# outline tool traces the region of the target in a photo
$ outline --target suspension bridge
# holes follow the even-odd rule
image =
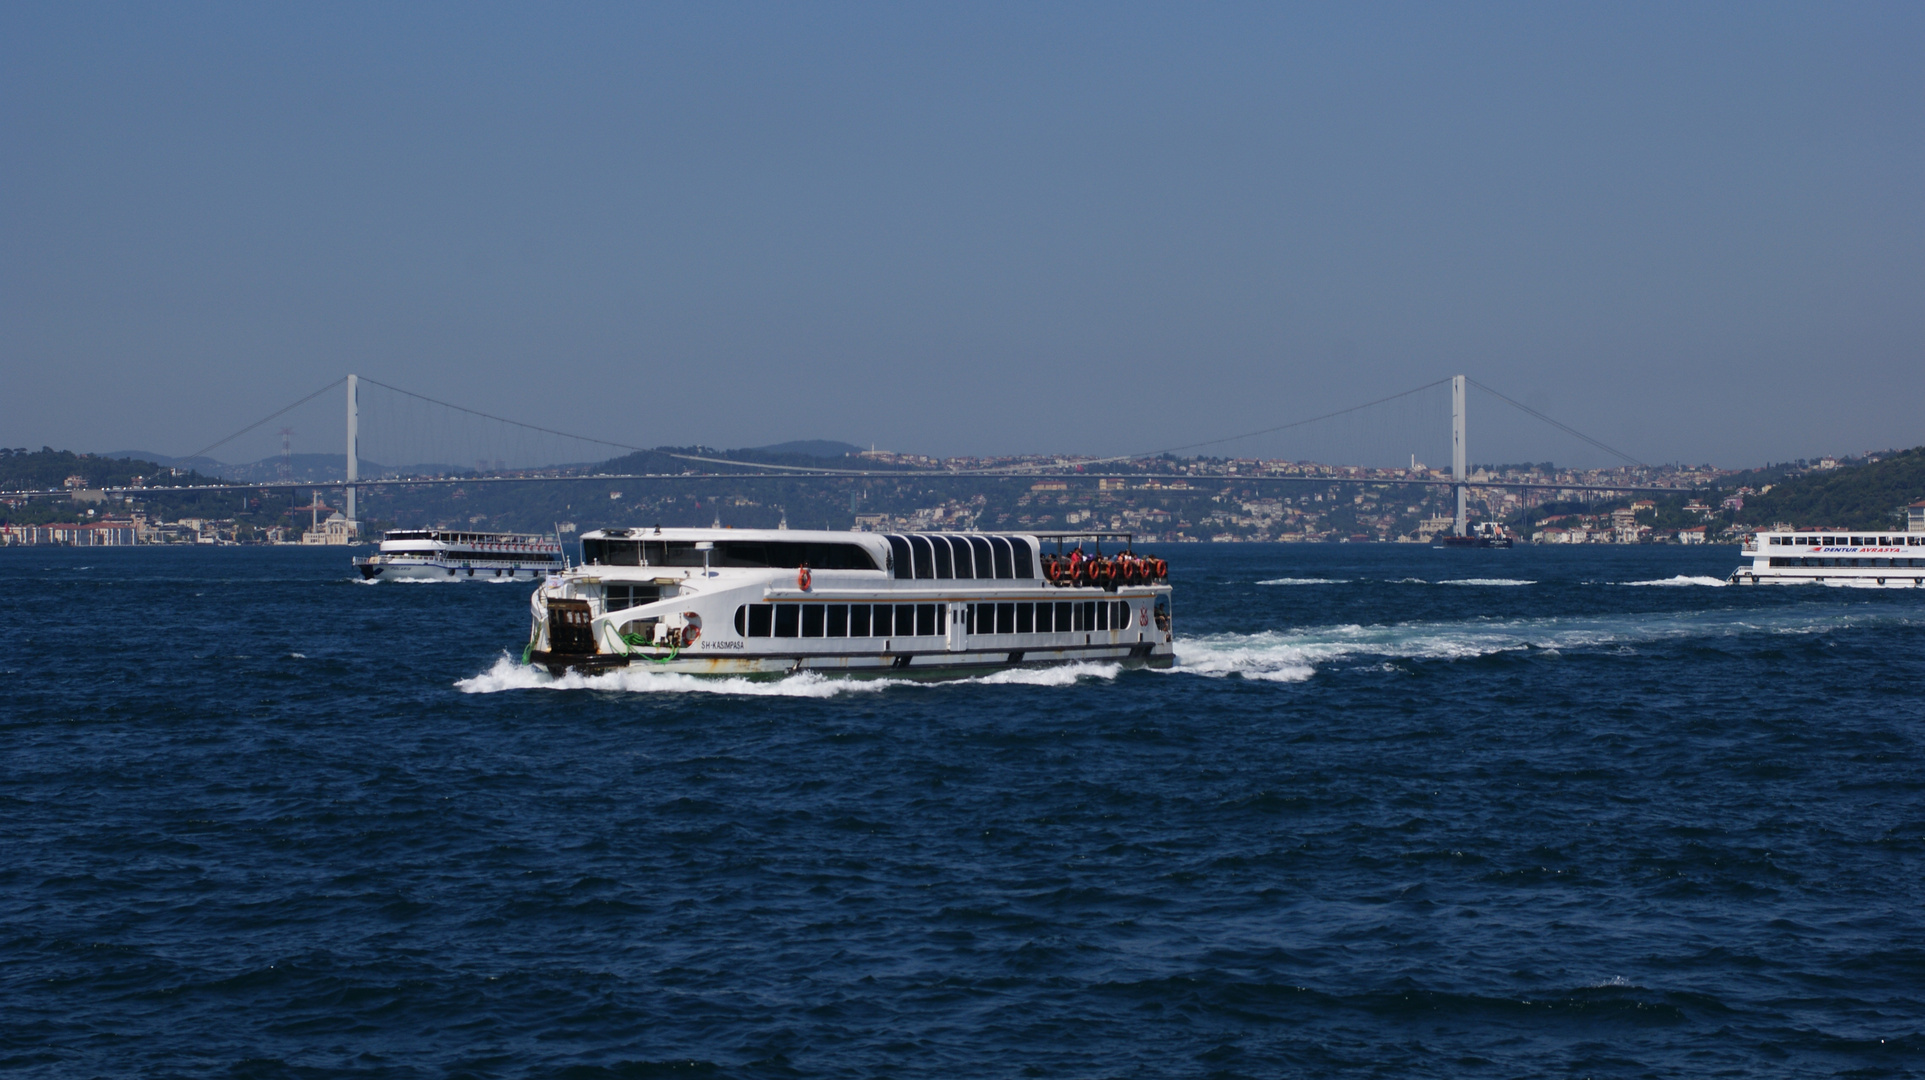
[[[356,494],[360,489],[444,484],[475,485],[608,481],[679,483],[713,480],[839,478],[884,480],[998,478],[1157,481],[1233,480],[1241,484],[1308,484],[1355,483],[1453,489],[1456,534],[1465,534],[1467,493],[1472,487],[1611,495],[1691,492],[1691,486],[1614,479],[1596,482],[1471,475],[1468,453],[1468,392],[1472,388],[1635,469],[1649,468],[1643,462],[1464,375],[1455,375],[1354,406],[1267,427],[1174,446],[1100,458],[1058,458],[982,467],[892,464],[843,467],[773,463],[636,445],[558,430],[490,414],[351,373],[179,460],[193,462],[335,391],[345,394],[344,475],[333,479],[296,478],[286,466],[276,478],[168,485],[162,476],[136,487],[106,487],[104,495],[128,495],[159,490],[233,493],[317,489],[344,491],[347,520],[356,522]],[[1336,466],[1308,472],[1266,471],[1200,474],[1166,467],[1174,456],[1309,428],[1440,390],[1449,386],[1449,474]],[[392,406],[398,402],[492,429],[496,448],[525,462],[511,470],[505,457],[481,458],[474,469],[445,467],[384,468],[378,475],[362,475],[364,387],[378,388],[390,397],[383,419],[388,426],[433,440],[444,435],[419,416],[401,416]],[[596,471],[594,465],[556,465],[569,449],[605,454],[609,450],[667,458],[686,467],[651,471]],[[65,489],[0,491],[0,496],[29,499],[67,495]],[[287,460],[291,427],[278,429]],[[541,466],[526,463],[545,454],[550,460]],[[516,445],[503,450],[501,435]],[[388,441],[400,450],[393,430]]]

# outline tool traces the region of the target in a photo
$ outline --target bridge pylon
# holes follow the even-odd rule
[[[1461,374],[1452,377],[1452,474],[1455,499],[1454,534],[1460,537],[1467,536],[1466,490],[1467,470],[1466,423],[1466,399],[1467,377]]]

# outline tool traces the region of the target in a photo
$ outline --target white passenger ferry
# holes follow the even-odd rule
[[[1007,667],[1097,661],[1166,668],[1174,663],[1167,565],[1128,551],[1129,534],[862,533],[790,530],[613,529],[583,534],[582,564],[550,577],[532,596],[532,630],[523,658],[556,673],[627,667],[713,675],[774,675],[792,672],[939,675]],[[1125,551],[1104,557],[1099,543],[1121,538]]]
[[[1799,530],[1758,532],[1742,551],[1751,558],[1749,565],[1741,565],[1728,580],[1733,584],[1808,584],[1895,588],[1925,588],[1925,533],[1880,531]]]
[[[420,580],[537,578],[566,568],[561,542],[553,538],[527,534],[466,532],[435,530],[396,530],[385,532],[376,555],[354,558],[354,564],[365,578],[383,580],[410,579]]]

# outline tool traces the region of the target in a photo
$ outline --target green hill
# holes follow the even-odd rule
[[[167,469],[155,462],[58,451],[43,447],[40,451],[0,448],[0,490],[35,490],[60,489],[69,476],[83,476],[91,488],[128,486],[137,475],[152,480],[167,473]],[[167,483],[206,483],[208,479],[194,474],[177,479],[168,475]]]
[[[1925,498],[1925,445],[1885,456],[1876,462],[1811,473],[1778,483],[1760,494],[1744,496],[1744,508],[1735,515],[1739,520],[1761,527],[1780,522],[1811,528],[1904,528],[1904,506]]]

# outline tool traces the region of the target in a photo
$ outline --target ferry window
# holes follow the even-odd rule
[[[895,621],[894,632],[896,636],[914,636],[916,632],[916,605],[910,604],[895,605]]]
[[[1769,545],[1776,546],[1782,545],[1783,541],[1783,538],[1775,536],[1771,536],[1768,541]]]
[[[995,577],[1001,579],[1012,579],[1014,574],[1010,541],[1005,537],[995,536],[989,538],[993,550],[994,558]]]
[[[827,606],[827,619],[826,636],[833,637],[848,637],[849,619],[849,606],[845,604],[833,604]]]
[[[733,621],[735,630],[738,637],[746,637],[746,605],[738,606],[735,612]]]
[[[934,579],[932,547],[927,537],[918,535],[910,535],[909,540],[913,555],[914,577],[918,579]]]
[[[1046,602],[1035,605],[1035,633],[1052,633],[1053,621],[1052,616],[1056,605]]]
[[[935,604],[914,604],[916,632],[917,636],[933,636],[942,632],[937,625],[937,620],[939,607]]]
[[[973,566],[972,546],[966,537],[948,537],[949,541],[954,550],[954,560],[955,578],[960,579],[967,579],[976,577]]]
[[[993,551],[986,537],[974,536],[968,538],[974,557],[974,576],[978,578],[993,578]]]
[[[1035,603],[1017,603],[1016,608],[1015,633],[1026,634],[1035,632]]]
[[[800,624],[799,606],[794,604],[774,604],[775,611],[774,636],[780,638],[793,638],[799,636]]]
[[[894,576],[899,579],[909,579],[913,577],[911,552],[906,538],[898,535],[889,535],[887,539],[891,547]]]
[[[1116,614],[1112,625],[1119,629],[1127,629],[1130,624],[1130,604],[1126,601],[1116,601]]]
[[[1015,603],[999,603],[994,606],[996,623],[995,630],[998,634],[1009,634],[1015,632],[1015,621],[1014,617]]]
[[[934,576],[938,579],[950,579],[954,577],[951,546],[945,536],[935,536],[927,538],[931,543],[934,556]]]
[[[825,605],[817,604],[803,604],[801,608],[801,624],[803,637],[824,637]]]
[[[758,604],[750,607],[748,613],[748,637],[771,637],[772,632],[774,605]]]
[[[849,614],[849,637],[865,637],[870,636],[870,609],[868,605],[850,605]]]
[[[1021,579],[1035,578],[1030,542],[1025,538],[1014,536],[1011,540],[1014,552],[1014,577]]]
[[[751,568],[798,568],[805,562],[814,570],[877,570],[873,559],[865,549],[854,544],[771,541],[719,541],[710,557],[710,565],[718,567]],[[667,546],[668,565],[702,566],[701,552],[695,550],[692,542],[674,541]]]
[[[1113,606],[1108,602],[1100,602],[1097,606],[1095,630],[1104,631],[1110,629],[1110,614]]]
[[[1054,628],[1055,632],[1062,633],[1070,632],[1072,625],[1072,602],[1058,602],[1055,606]]]

